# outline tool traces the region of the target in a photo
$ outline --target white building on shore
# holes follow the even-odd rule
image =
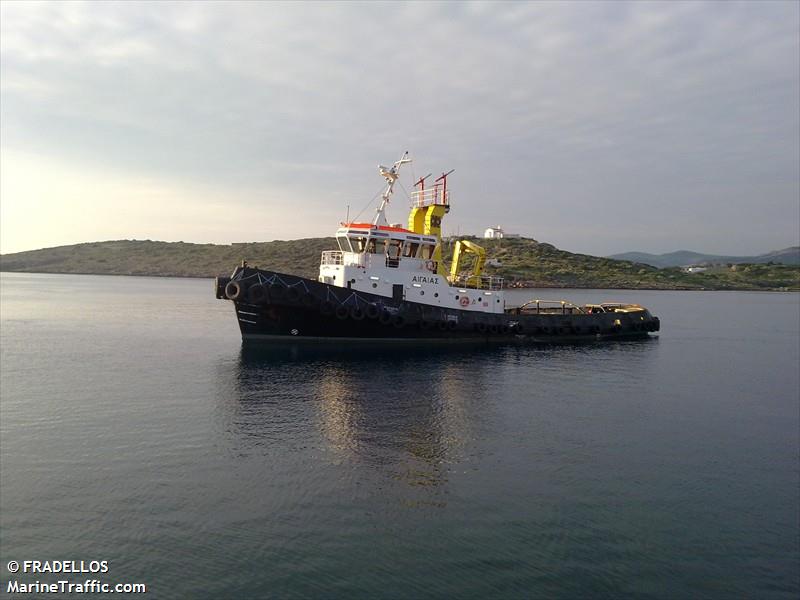
[[[513,234],[505,232],[498,224],[497,226],[488,228],[485,230],[484,237],[486,239],[513,238],[517,238],[521,237],[520,234]]]

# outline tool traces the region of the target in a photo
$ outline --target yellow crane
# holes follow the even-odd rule
[[[475,255],[475,262],[472,269],[472,273],[466,277],[465,285],[479,287],[480,279],[486,259],[486,252],[484,248],[468,240],[458,240],[455,244],[450,273],[450,282],[455,285],[459,277],[460,263],[464,253],[469,252]]]

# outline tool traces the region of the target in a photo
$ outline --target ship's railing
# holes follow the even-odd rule
[[[542,313],[581,314],[588,312],[585,308],[565,300],[556,300],[532,299],[522,304],[517,310],[517,312],[541,314]]]
[[[337,266],[341,265],[350,266],[358,266],[362,267],[366,266],[365,260],[366,254],[362,253],[355,253],[339,251],[322,251],[320,266],[328,266],[326,265]]]
[[[341,251],[323,251],[321,258],[321,265],[344,265],[344,253]]]
[[[449,201],[450,193],[437,186],[429,189],[415,191],[411,193],[412,203],[413,207],[419,208],[431,205],[449,205]]]
[[[490,276],[460,275],[452,283],[453,285],[466,287],[476,289],[481,289],[498,291],[503,289],[504,285],[504,278],[500,277]]]
[[[615,302],[607,302],[609,303],[593,304],[588,304],[584,307],[590,312],[641,312],[645,310],[644,308],[637,304],[631,304]]]

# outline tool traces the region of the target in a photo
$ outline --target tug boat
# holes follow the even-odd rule
[[[456,240],[449,270],[442,261],[442,220],[451,208],[447,178],[453,171],[441,175],[426,189],[427,175],[415,183],[407,225],[389,223],[385,214],[402,166],[411,161],[407,153],[391,167],[378,167],[386,183],[373,222],[343,222],[336,234],[338,250],[323,251],[317,280],[242,264],[228,277],[218,277],[215,282],[216,298],[233,301],[243,341],[260,340],[507,340],[520,339],[541,342],[562,342],[645,337],[660,329],[659,319],[637,304],[606,303],[578,305],[563,301],[532,300],[515,306],[507,306],[503,279],[482,274],[486,259],[485,249],[468,240]],[[461,272],[467,254],[473,257],[471,269]]]

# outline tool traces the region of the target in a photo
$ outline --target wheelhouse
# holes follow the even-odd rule
[[[435,255],[438,239],[434,237],[421,235],[399,226],[384,226],[361,223],[345,224],[337,230],[336,238],[342,260],[338,264],[364,266],[372,266],[382,264],[389,268],[414,267],[419,268],[421,262],[430,262]],[[427,264],[428,271],[439,266]]]

